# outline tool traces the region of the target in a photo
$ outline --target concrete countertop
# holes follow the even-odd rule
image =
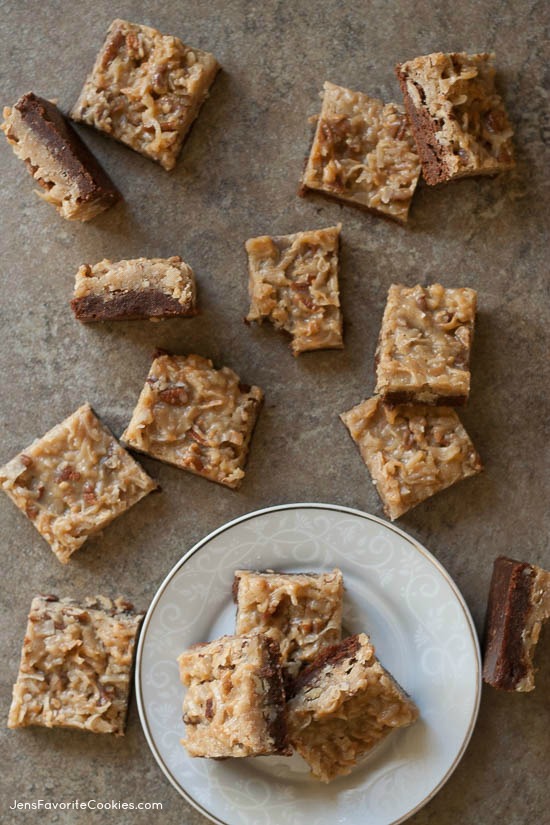
[[[70,596],[122,593],[145,609],[168,570],[200,537],[232,518],[263,506],[294,501],[328,501],[382,514],[380,503],[358,454],[336,416],[372,393],[374,350],[388,285],[393,281],[475,287],[479,294],[471,402],[461,415],[485,463],[485,471],[424,503],[397,523],[434,553],[459,585],[481,632],[493,559],[501,552],[549,567],[548,265],[544,231],[550,210],[548,183],[550,125],[547,106],[548,14],[543,2],[442,2],[249,2],[238,0],[152,4],[135,0],[29,3],[8,0],[2,4],[1,101],[10,105],[27,90],[58,100],[63,111],[72,106],[114,15],[150,25],[215,54],[223,68],[172,173],[87,128],[80,132],[124,193],[125,202],[86,225],[68,223],[34,195],[30,177],[1,137],[1,366],[0,459],[3,463],[87,400],[118,436],[129,419],[155,348],[203,354],[265,388],[266,404],[255,433],[246,479],[238,493],[145,458],[142,465],[162,484],[162,494],[150,496],[61,565],[31,525],[5,496],[0,497],[2,540],[2,677],[0,718],[6,720],[30,601],[38,591]],[[517,170],[495,179],[472,179],[437,188],[419,186],[406,229],[316,196],[299,199],[295,192],[311,136],[307,118],[319,110],[318,93],[325,79],[390,100],[401,99],[392,67],[400,60],[438,50],[496,51],[502,91],[516,130]],[[0,821],[8,823],[202,823],[207,821],[178,796],[161,773],[146,745],[133,699],[125,739],[41,728],[2,732],[4,760]],[[512,825],[549,821],[550,648],[547,629],[539,644],[537,688],[531,695],[509,695],[484,687],[479,721],[467,753],[447,785],[410,823]],[[247,328],[241,321],[248,308],[245,239],[260,234],[281,234],[330,225],[342,220],[341,292],[346,322],[346,349],[291,357],[287,339],[269,327]],[[196,271],[203,314],[191,320],[79,326],[68,307],[75,272],[83,261],[180,254]],[[163,812],[13,812],[10,804],[37,799],[162,801]]]

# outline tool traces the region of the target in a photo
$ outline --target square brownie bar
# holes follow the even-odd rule
[[[322,650],[340,641],[341,635],[343,588],[343,578],[340,570],[336,569],[324,574],[303,573],[296,574],[239,570],[235,572],[233,591],[237,607],[236,634],[263,633],[279,643],[284,678],[295,677],[303,666],[315,659]]]
[[[13,689],[13,696],[7,727],[16,728],[32,726],[75,728],[97,733],[112,733],[123,736],[128,707],[135,642],[144,614],[134,612],[132,605],[120,598],[113,601],[101,596],[80,603],[69,598],[59,599],[55,596],[37,596],[32,601],[17,680]]]
[[[262,323],[266,317],[276,328],[285,330],[292,336],[291,347],[295,356],[310,349],[343,348],[342,327],[342,315],[340,307],[338,280],[338,254],[341,225],[329,228],[302,232],[285,236],[264,236],[248,240],[245,246],[248,256],[250,308],[246,321]]]
[[[550,620],[550,573],[537,566],[502,556],[495,559],[489,595],[486,621],[483,672],[484,681],[496,688],[511,691],[526,692],[535,689],[535,673],[533,658],[543,622]]]
[[[473,338],[477,294],[472,288],[447,289],[440,285],[406,287],[394,283],[389,290],[376,353],[377,382],[375,391],[389,403],[420,403],[458,406],[467,402],[470,389],[470,357]]]
[[[214,369],[211,361],[196,355],[183,356],[163,354],[155,358],[131,419],[121,439],[128,447],[231,488],[237,488],[244,477],[244,468],[254,427],[263,401],[263,392],[259,387],[242,384],[235,372],[228,368]]]
[[[85,404],[0,469],[0,486],[18,507],[31,521],[61,562],[66,563],[70,557],[88,538],[101,530],[158,486],[122,447],[94,414],[89,405]]]
[[[460,177],[493,174],[511,169],[515,166],[512,139],[513,131],[502,100],[495,88],[495,72],[492,62],[494,55],[484,53],[471,55],[464,53],[434,53],[412,59],[397,66],[396,70],[403,94],[406,109],[422,165],[423,174],[428,184],[432,185]]]
[[[43,99],[30,92],[22,96],[13,107],[5,107],[3,113],[5,120],[1,127],[16,156],[25,162],[32,177],[45,191],[37,193],[42,199],[56,207],[60,215],[69,220],[88,221],[121,199],[120,194],[106,173],[69,123],[53,103]]]
[[[157,319],[171,317],[187,317],[196,315],[196,287],[193,271],[178,255],[165,259],[160,258],[124,260],[115,262],[105,259],[91,266],[85,264],[80,267],[76,276],[74,294],[71,306],[77,319],[83,322],[138,319]]]
[[[295,681],[287,707],[289,738],[292,745],[309,764],[313,776],[327,783],[340,776],[349,774],[362,754],[366,753],[395,729],[411,725],[418,717],[418,710],[415,704],[375,657],[374,649],[367,635],[362,633],[348,638],[323,653],[303,671]]]
[[[407,221],[410,204],[420,175],[420,163],[404,111],[393,103],[387,104],[361,93],[326,82],[324,86],[322,107],[309,157],[302,181],[302,195],[307,190],[314,190],[403,223]]]
[[[219,68],[217,61],[212,54],[187,46],[176,37],[164,35],[152,28],[117,19],[110,26],[106,39],[89,76],[71,113],[72,119],[93,126],[147,157],[159,162],[164,169],[171,170],[175,165],[184,140],[204,101]]]
[[[186,728],[186,737],[182,742],[190,756],[218,758],[256,756],[273,754],[290,755],[287,737],[283,684],[277,643],[262,634],[239,636],[225,636],[216,641],[195,645],[178,657],[181,681],[188,688],[183,705],[183,718]]]
[[[478,453],[453,408],[418,405],[389,406],[378,397],[373,397],[340,416],[358,447],[384,505],[384,511],[393,521],[421,502],[458,481],[480,472],[482,467]]]

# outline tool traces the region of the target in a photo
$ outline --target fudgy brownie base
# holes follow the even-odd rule
[[[65,219],[87,221],[117,202],[122,197],[108,176],[71,126],[54,104],[30,92],[22,96],[12,108],[6,107],[4,111],[5,121],[1,127],[13,149],[14,153],[25,162],[33,178],[45,191],[39,195],[54,206]]]
[[[489,595],[485,633],[483,676],[485,682],[501,690],[524,692],[533,690],[535,686],[535,671],[533,665],[533,656],[543,622],[550,618],[550,573],[534,565],[502,556],[495,559]]]
[[[82,265],[76,275],[74,295],[71,305],[76,318],[83,322],[142,319],[159,319],[173,317],[190,317],[197,314],[195,281],[193,271],[178,255],[167,259],[147,259],[143,258],[113,262],[106,259],[92,266]]]

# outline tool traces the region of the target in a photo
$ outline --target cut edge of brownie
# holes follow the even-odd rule
[[[265,706],[264,717],[270,737],[272,738],[275,750],[278,755],[286,755],[290,756],[293,752],[288,740],[288,735],[286,717],[285,687],[280,664],[280,653],[278,643],[264,635],[267,645],[267,663],[259,670],[259,676],[269,679],[269,689],[265,697]],[[270,718],[274,709],[275,716]]]
[[[532,669],[532,665],[525,653],[523,633],[527,619],[531,611],[531,599],[535,570],[531,564],[514,560],[504,556],[498,556],[494,562],[489,594],[485,627],[484,644],[483,678],[485,682],[493,687],[515,692],[522,680],[528,676]]]
[[[183,304],[161,290],[151,289],[149,290],[131,290],[127,292],[116,294],[107,300],[100,295],[91,294],[83,297],[71,299],[71,307],[77,320],[88,322],[116,320],[130,320],[169,317],[195,317],[198,313],[192,298]]]
[[[44,144],[62,164],[77,183],[80,192],[79,197],[82,202],[87,202],[101,198],[106,204],[114,203],[121,199],[121,195],[108,175],[55,104],[36,95],[32,92],[28,92],[19,98],[14,107],[19,113],[23,122]],[[40,185],[47,189],[47,184],[42,180],[34,178]]]
[[[445,151],[436,138],[436,131],[432,117],[426,108],[417,109],[414,104],[407,88],[407,75],[402,69],[402,65],[398,64],[395,69],[402,92],[407,115],[409,119],[418,154],[421,160],[423,176],[427,183],[431,186],[447,181],[449,177],[449,170],[445,160]],[[415,83],[421,100],[426,101],[423,89]],[[417,139],[417,133],[423,136],[423,140]]]
[[[441,396],[434,392],[428,389],[424,390],[423,389],[418,392],[410,391],[397,391],[384,393],[380,390],[379,396],[388,407],[394,407],[402,405],[413,405],[417,403],[419,394],[423,395],[421,404],[437,406],[452,407],[457,407],[465,406],[468,400],[468,396],[464,394],[450,395]],[[429,399],[425,399],[427,395],[431,395]]]

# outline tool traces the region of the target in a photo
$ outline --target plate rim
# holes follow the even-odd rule
[[[319,502],[298,502],[270,506],[249,512],[228,521],[213,530],[193,545],[172,567],[159,586],[147,610],[140,632],[136,652],[134,683],[139,718],[142,730],[149,748],[162,772],[177,792],[196,810],[216,825],[232,825],[208,811],[189,794],[179,783],[161,757],[151,734],[145,710],[141,686],[142,665],[142,654],[146,639],[149,625],[156,607],[173,577],[189,558],[199,551],[214,538],[237,524],[277,511],[305,509],[321,509],[345,513],[379,523],[406,540],[419,552],[432,563],[450,586],[464,613],[475,654],[475,668],[476,690],[474,707],[467,730],[459,750],[452,763],[435,788],[411,810],[387,825],[400,825],[424,807],[444,786],[458,766],[463,757],[472,737],[479,713],[482,690],[481,670],[482,664],[480,644],[474,621],[468,606],[460,590],[442,563],[416,539],[397,526],[379,517],[361,510],[342,505]]]

